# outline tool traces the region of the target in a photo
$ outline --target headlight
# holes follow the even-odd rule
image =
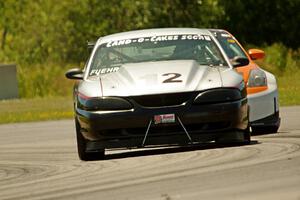
[[[103,110],[127,110],[132,108],[133,107],[130,102],[122,98],[116,97],[88,97],[80,93],[78,93],[78,102],[77,106],[82,109],[90,111]]]
[[[267,86],[267,80],[265,72],[259,69],[252,69],[250,72],[250,74],[248,80],[248,87],[254,87]]]
[[[223,89],[216,89],[205,91],[201,93],[195,98],[194,103],[198,104],[211,103],[215,103],[224,102],[233,101],[237,100],[242,99],[243,95],[242,91],[241,91],[238,89],[230,89],[225,88]]]

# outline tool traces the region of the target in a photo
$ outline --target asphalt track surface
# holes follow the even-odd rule
[[[286,107],[281,109],[282,124],[279,134],[253,136],[251,145],[225,147],[213,145],[205,145],[194,147],[158,149],[149,149],[118,151],[110,151],[105,161],[82,162],[78,159],[76,150],[74,128],[74,124],[71,120],[0,125],[0,199],[99,199],[103,200],[118,199],[160,199],[164,200],[183,199],[265,199],[293,199],[300,200],[300,107]]]

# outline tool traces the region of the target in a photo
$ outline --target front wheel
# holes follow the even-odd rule
[[[247,130],[241,131],[234,131],[226,133],[225,133],[221,136],[216,139],[216,143],[219,144],[239,145],[246,145],[251,143],[251,134],[249,130],[249,128],[245,129]]]
[[[254,134],[266,134],[277,133],[279,128],[279,126],[275,125],[271,126],[266,126],[254,127],[256,126],[251,127],[253,135]]]
[[[244,139],[243,144],[250,144],[251,142],[251,135],[250,128],[248,125],[248,127],[244,132]]]
[[[101,151],[93,152],[86,152],[87,142],[87,141],[82,135],[80,125],[77,119],[75,119],[76,133],[77,145],[78,155],[81,160],[85,161],[100,160],[104,159],[105,154],[105,150]]]

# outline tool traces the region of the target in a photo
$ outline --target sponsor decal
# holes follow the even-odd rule
[[[133,43],[151,42],[155,43],[163,41],[167,41],[184,40],[200,40],[211,41],[211,37],[209,35],[205,35],[189,34],[187,35],[166,35],[160,36],[144,37],[132,39],[128,39],[112,41],[106,43],[106,47],[113,47],[117,46],[126,45]]]
[[[175,114],[164,114],[160,115],[155,115],[154,118],[154,124],[160,124],[171,123],[175,123]]]
[[[235,43],[235,40],[233,39],[227,39],[227,42],[230,43]]]

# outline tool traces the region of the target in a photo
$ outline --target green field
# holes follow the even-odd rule
[[[16,100],[4,100],[0,101],[0,124],[6,123],[25,122],[33,121],[52,120],[71,118],[73,117],[72,98],[70,97],[51,97],[47,98],[24,99]]]
[[[282,77],[279,77],[277,78],[279,90],[279,96],[280,104],[281,106],[296,105],[300,105],[300,71],[298,71],[293,74],[286,75]]]

